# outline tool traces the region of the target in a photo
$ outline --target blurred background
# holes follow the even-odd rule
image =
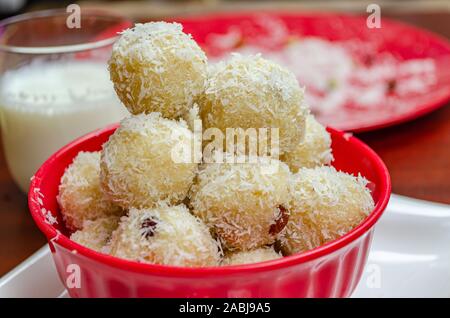
[[[367,16],[366,7],[372,2],[380,6],[382,17],[389,17],[436,33],[448,40],[450,36],[450,0],[397,0],[369,1],[355,0],[339,1],[335,0],[305,1],[301,0],[283,1],[274,1],[256,0],[252,1],[218,0],[189,1],[177,0],[143,0],[125,1],[113,0],[105,1],[21,0],[0,0],[0,19],[27,12],[55,8],[64,8],[73,3],[79,4],[82,9],[99,9],[117,13],[125,16],[136,22],[184,17],[220,12],[234,13],[278,10],[292,12],[335,12],[362,15]],[[394,193],[422,199],[450,204],[450,109],[448,102],[445,106],[427,115],[409,122],[387,128],[366,132],[357,133],[358,138],[362,139],[382,157],[391,173]],[[3,150],[0,150],[0,277],[43,245],[45,240],[36,227],[28,212],[26,196],[14,182],[7,166]],[[450,62],[445,67],[447,82],[450,78],[448,71]],[[411,44],[411,50],[416,49]]]
[[[448,14],[450,2],[446,0],[381,0],[377,1],[351,0],[342,1],[338,0],[287,0],[278,1],[260,0],[247,1],[231,0],[135,0],[131,1],[111,0],[77,1],[55,0],[0,0],[0,17],[5,17],[29,11],[65,7],[73,2],[79,4],[84,8],[99,8],[113,10],[137,20],[144,20],[160,18],[171,16],[184,16],[218,11],[223,12],[265,10],[320,10],[361,13],[366,11],[367,5],[371,3],[378,4],[386,15],[400,18],[402,20],[429,27],[434,30],[448,35],[449,30],[448,23]],[[432,25],[427,23],[433,21]]]

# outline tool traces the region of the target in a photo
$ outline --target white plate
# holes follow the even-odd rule
[[[376,227],[373,243],[366,268],[363,277],[352,297],[450,297],[450,205],[440,204],[393,195],[387,209]]]
[[[393,195],[385,213],[377,225],[374,240],[365,271],[353,297],[450,297],[450,205],[439,204]],[[67,297],[67,294],[57,275],[48,247],[46,245],[0,280],[0,298],[5,297]]]
[[[31,256],[10,272],[0,279],[0,298],[13,297],[38,297],[49,298],[58,297],[66,292],[64,287],[60,281],[47,244]]]

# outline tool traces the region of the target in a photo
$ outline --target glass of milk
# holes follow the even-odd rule
[[[5,156],[10,171],[15,181],[22,190],[27,193],[30,179],[42,163],[54,152],[77,137],[108,124],[116,122],[128,114],[115,94],[107,68],[107,61],[118,32],[132,25],[129,21],[121,17],[97,11],[53,10],[30,13],[0,21],[0,124]]]

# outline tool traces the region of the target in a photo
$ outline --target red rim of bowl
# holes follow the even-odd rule
[[[74,242],[44,221],[39,204],[33,198],[34,189],[39,188],[42,181],[47,171],[51,169],[54,162],[67,151],[98,135],[105,133],[118,127],[117,123],[95,131],[75,140],[62,148],[46,160],[36,173],[31,183],[28,198],[29,208],[33,218],[39,228],[46,236],[50,244],[57,244],[71,251],[75,250],[81,255],[110,266],[135,272],[156,274],[161,275],[198,277],[209,275],[227,275],[236,273],[270,271],[309,261],[329,254],[349,244],[369,231],[381,216],[389,201],[391,190],[391,182],[387,168],[379,156],[369,147],[358,139],[352,136],[347,137],[347,133],[330,128],[327,128],[330,133],[345,138],[349,142],[363,149],[374,164],[376,173],[380,178],[380,191],[378,201],[374,209],[362,223],[352,230],[338,239],[311,250],[275,260],[251,264],[227,266],[221,267],[184,267],[141,263],[123,259],[97,252]]]
[[[367,17],[360,14],[350,14],[321,11],[296,11],[261,9],[263,10],[251,11],[242,10],[236,13],[228,13],[195,14],[185,17],[175,17],[171,20],[181,23],[186,22],[198,21],[232,17],[246,17],[261,14],[284,15],[296,16],[300,17],[305,16],[320,16],[324,17],[331,16],[346,19],[366,19]],[[405,123],[419,118],[445,106],[450,99],[450,88],[447,95],[432,99],[409,112],[405,112],[398,115],[393,116],[389,119],[379,120],[370,124],[366,124],[345,129],[345,131],[350,131],[356,133],[373,131],[390,127]],[[384,22],[394,26],[401,26],[417,33],[425,34],[431,40],[438,42],[445,47],[450,53],[450,41],[443,36],[426,29],[417,27],[408,23],[389,18],[382,17]]]

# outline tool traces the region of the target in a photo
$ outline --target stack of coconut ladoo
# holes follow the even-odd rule
[[[125,259],[148,263],[190,267],[246,264],[275,259],[312,249],[341,236],[359,224],[373,209],[374,203],[364,178],[337,171],[329,165],[333,159],[330,134],[313,118],[304,102],[304,92],[291,72],[259,55],[247,56],[232,54],[227,60],[209,66],[205,54],[190,35],[183,33],[181,25],[176,23],[152,22],[126,30],[115,44],[108,66],[117,95],[131,113],[98,152],[79,152],[61,179],[58,200],[66,227],[73,231],[71,239],[91,249]],[[276,129],[278,143],[277,156],[271,156],[269,169],[265,155],[258,150],[254,153],[233,147],[214,150],[209,157],[205,155],[207,145],[202,138],[202,132],[212,129],[225,135],[228,128]],[[195,130],[196,123],[201,122],[199,135]]]

